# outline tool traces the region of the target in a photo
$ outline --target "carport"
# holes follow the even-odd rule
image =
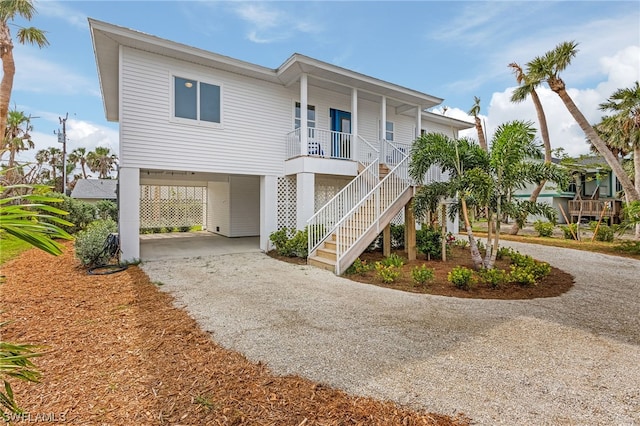
[[[231,238],[205,231],[180,233],[145,234],[140,236],[140,248],[141,258],[146,261],[169,259],[189,258],[203,256],[220,255],[237,253],[260,252],[259,237],[243,237]]]

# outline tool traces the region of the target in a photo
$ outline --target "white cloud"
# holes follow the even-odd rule
[[[233,10],[240,18],[249,24],[250,28],[247,32],[247,38],[251,41],[257,43],[268,43],[285,40],[292,37],[297,33],[309,34],[313,33],[317,33],[321,31],[321,26],[317,23],[311,20],[307,20],[299,16],[294,16],[283,9],[276,9],[272,4],[268,5],[264,3],[239,3]]]
[[[88,29],[87,19],[87,15],[68,7],[69,2],[62,2],[49,0],[38,2],[36,6],[38,13],[43,16],[50,17],[63,20],[73,26],[84,29]]]

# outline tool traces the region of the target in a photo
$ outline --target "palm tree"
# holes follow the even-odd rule
[[[6,125],[15,71],[15,64],[13,56],[13,41],[9,25],[18,16],[30,21],[35,13],[35,8],[32,0],[4,0],[0,2],[0,57],[2,61],[3,73],[2,79],[0,83],[0,129],[4,129]],[[44,31],[33,27],[20,27],[16,34],[18,42],[22,44],[28,43],[36,45],[41,48],[49,45]]]
[[[106,147],[96,147],[94,151],[89,152],[87,155],[87,160],[90,170],[99,174],[98,179],[108,179],[110,173],[114,168],[117,163],[117,156],[111,152],[110,148]]]
[[[604,118],[599,129],[608,133],[611,138],[608,142],[610,146],[615,143],[614,146],[619,147],[633,153],[634,184],[636,191],[640,193],[640,85],[637,80],[630,88],[619,89],[612,94],[605,103],[600,104],[600,109],[604,111],[610,111],[616,113],[613,116]],[[640,224],[636,224],[636,239],[640,239]],[[627,197],[628,202],[631,199]]]
[[[88,159],[87,157],[86,148],[80,147],[75,149],[69,154],[68,158],[69,162],[73,163],[74,167],[79,163],[82,171],[82,178],[86,180],[88,176],[86,170],[87,163]]]
[[[25,115],[22,111],[13,110],[8,112],[7,122],[7,126],[5,130],[4,138],[3,142],[5,150],[9,152],[9,157],[7,167],[9,170],[16,166],[16,154],[22,151],[34,148],[34,144],[29,133],[34,129],[30,122],[30,117]]]
[[[474,104],[468,113],[474,117],[475,123],[475,127],[477,131],[479,143],[483,150],[487,151],[487,145],[485,137],[481,120],[479,116],[481,108],[480,105],[480,98],[474,95]]]
[[[614,154],[606,145],[575,104],[567,92],[565,84],[559,73],[565,70],[577,53],[577,42],[562,42],[553,50],[547,52],[542,56],[535,58],[527,64],[527,75],[533,80],[546,81],[552,91],[558,95],[589,140],[603,157],[619,180],[627,196],[630,201],[640,200],[640,195],[630,178],[626,175],[622,166]]]
[[[470,139],[464,138],[453,139],[441,133],[427,133],[419,137],[412,146],[409,174],[420,185],[414,198],[413,207],[416,217],[424,217],[428,211],[435,211],[439,202],[444,198],[458,198],[471,250],[471,257],[475,268],[480,270],[483,266],[483,260],[474,237],[469,216],[469,203],[474,204],[478,195],[477,188],[486,188],[492,185],[491,179],[479,172],[488,169],[488,153]],[[435,164],[439,165],[443,173],[449,174],[449,180],[445,182],[434,182],[423,186],[425,177],[430,167]]]
[[[545,156],[544,159],[545,163],[552,163],[552,158],[551,147],[547,122],[545,114],[539,97],[537,93],[536,88],[541,84],[541,80],[533,80],[527,75],[519,64],[514,62],[508,65],[512,68],[519,86],[512,94],[511,101],[515,103],[524,102],[530,95],[536,111],[539,124],[541,137],[543,142]],[[537,185],[534,189],[528,201],[535,204],[538,197],[547,182],[545,181]],[[521,220],[515,220],[509,233],[515,235],[519,232]]]
[[[50,176],[50,181],[45,183],[53,184],[52,185],[57,192],[62,186],[58,184],[58,171],[62,166],[62,152],[59,148],[53,147],[48,147],[50,148],[40,150],[36,153],[35,158],[38,165],[47,165],[50,167],[48,176]]]

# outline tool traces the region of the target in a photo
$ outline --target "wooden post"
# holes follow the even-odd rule
[[[384,228],[383,233],[383,256],[388,257],[391,253],[391,225],[389,224]]]
[[[594,231],[594,233],[592,237],[591,242],[595,242],[594,241],[597,235],[599,228],[599,227],[604,216],[604,214],[607,209],[607,204],[605,201],[603,204],[603,208],[600,215],[597,225]]]
[[[567,218],[567,217],[561,204],[558,204],[558,205],[565,220],[569,226],[569,229],[571,233],[575,240],[578,240],[575,233],[573,231],[572,227],[570,227],[571,224]]]
[[[405,206],[404,212],[405,214],[405,250],[409,261],[416,260],[417,255],[416,252],[416,234],[415,217],[411,206],[413,198]]]

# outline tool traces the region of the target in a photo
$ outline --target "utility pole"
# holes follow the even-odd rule
[[[68,118],[68,113],[66,113],[65,118],[59,117],[60,124],[62,124],[62,133],[58,128],[58,132],[54,131],[55,134],[57,134],[59,143],[62,143],[63,148],[62,149],[62,180],[63,178],[62,187],[62,193],[66,195],[67,178],[66,163],[66,122]]]

